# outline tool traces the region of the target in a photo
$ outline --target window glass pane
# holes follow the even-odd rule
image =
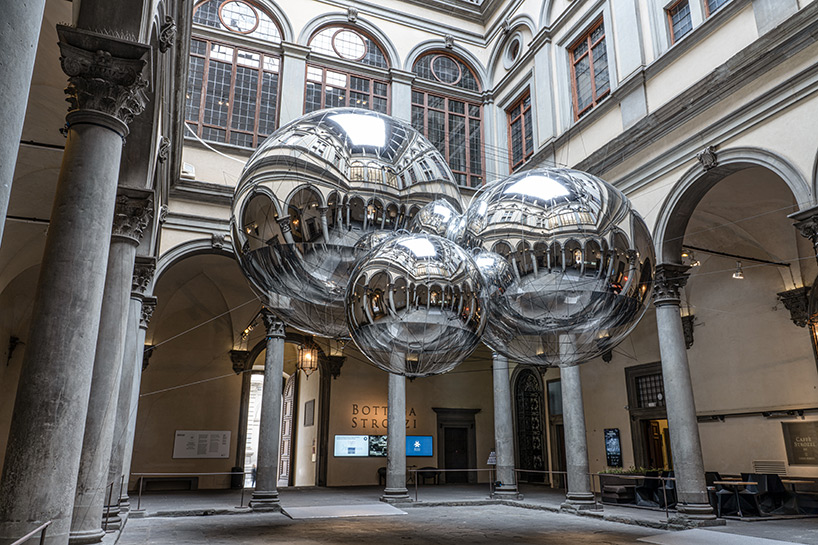
[[[278,74],[263,73],[259,112],[259,124],[258,131],[260,135],[267,135],[271,133],[275,130],[276,111],[277,106]]]
[[[321,85],[312,82],[308,82],[306,86],[305,97],[305,112],[308,113],[321,109]]]
[[[548,403],[550,416],[563,415],[562,405],[561,384],[560,380],[547,382]]]
[[[256,104],[258,89],[258,71],[240,66],[236,67],[236,79],[234,88],[233,107],[231,118],[231,128],[251,132],[255,130],[255,120]]]
[[[466,170],[465,128],[465,118],[461,116],[449,114],[449,164],[452,170],[461,171]]]
[[[711,14],[717,10],[728,1],[726,0],[706,0],[708,1],[708,5],[709,13]]]
[[[386,98],[375,96],[372,100],[372,110],[383,113],[387,113],[388,107],[388,102]]]
[[[608,64],[607,59],[607,53],[604,40],[597,45],[593,47],[594,77],[595,81],[596,93],[595,99],[598,99],[609,90]]]
[[[444,109],[445,98],[432,95],[428,95],[427,99],[427,103],[429,108]]]
[[[531,98],[530,94],[524,97],[522,105],[523,107],[523,109],[529,108],[531,104]]]
[[[369,108],[369,96],[370,95],[352,91],[350,93],[350,101],[349,106],[353,107],[362,108]]]
[[[232,63],[233,61],[233,48],[220,44],[212,44],[210,54],[210,58]]]
[[[471,119],[469,122],[469,134],[470,156],[470,169],[473,174],[482,174],[482,156],[481,133],[481,124],[479,120]]]
[[[359,60],[365,55],[367,48],[363,39],[359,34],[348,29],[343,29],[336,32],[333,37],[332,44],[336,53],[342,58],[350,60]]]
[[[436,148],[445,156],[446,151],[445,148],[445,113],[430,110],[428,113],[428,130],[427,137]]]
[[[471,117],[475,117],[479,118],[480,116],[480,106],[470,105],[469,106],[469,114]]]
[[[325,107],[327,108],[338,107],[347,105],[346,96],[346,89],[340,89],[328,86],[327,86],[324,93],[325,99]]]
[[[231,132],[230,141],[231,144],[244,147],[253,147],[253,135],[244,133],[236,132]]]
[[[259,24],[256,30],[249,35],[256,38],[265,39],[272,42],[277,43],[281,41],[281,36],[277,26],[269,16],[263,12],[259,10]]]
[[[379,82],[373,82],[373,93],[383,97],[387,96],[388,88],[387,84]]]
[[[590,68],[589,58],[586,56],[574,65],[576,87],[577,103],[578,111],[581,111],[592,103],[592,94]]]
[[[449,111],[454,113],[465,114],[465,104],[462,102],[449,99]]]
[[[202,80],[204,72],[205,61],[203,58],[190,56],[189,65],[186,99],[186,113],[185,118],[189,120],[198,121],[201,100]]]
[[[577,60],[588,51],[588,46],[587,39],[583,39],[582,41],[577,44],[573,51],[574,60]]]
[[[524,144],[525,152],[526,156],[531,154],[533,151],[533,138],[532,115],[531,109],[530,108],[524,112],[524,137],[525,141]]]
[[[591,43],[593,44],[597,42],[597,40],[598,40],[604,36],[604,26],[605,25],[601,24],[593,30],[591,34]]]
[[[259,66],[261,55],[256,53],[240,50],[239,50],[237,54],[237,64],[244,66],[255,68]]]
[[[326,83],[328,86],[345,87],[347,86],[347,75],[340,73],[331,71],[327,71],[326,76]]]
[[[677,4],[668,10],[672,28],[672,36],[674,41],[679,39],[689,32],[692,28],[691,14],[690,13],[689,4],[686,0]]]
[[[225,142],[226,132],[225,130],[212,128],[213,127],[202,127],[202,138],[206,140],[218,142]]]
[[[350,87],[352,90],[359,91],[367,93],[369,92],[369,86],[370,80],[354,76],[351,76],[350,79],[351,82]]]
[[[444,55],[437,55],[432,61],[432,70],[435,77],[441,82],[449,84],[455,84],[461,79],[461,71],[457,62],[453,59]]]
[[[338,26],[331,26],[323,29],[312,37],[308,45],[315,51],[329,56],[351,60],[360,60],[364,64],[381,68],[388,68],[388,62],[380,47],[371,39],[367,36],[352,29]]]
[[[278,72],[280,67],[280,58],[275,57],[264,56],[264,69],[268,71]]]
[[[221,2],[220,0],[209,0],[201,5],[194,11],[193,18],[193,23],[207,26],[218,29],[223,28],[218,16],[218,9]]]
[[[422,134],[424,134],[424,109],[416,105],[412,105],[412,126]]]
[[[418,104],[423,105],[424,103],[424,94],[420,92],[414,91],[412,91],[412,103],[414,104]]]
[[[510,131],[511,144],[512,162],[513,166],[523,161],[522,123],[522,119],[518,119],[511,124]]]
[[[319,68],[313,67],[307,67],[307,80],[310,81],[322,82],[323,78],[323,70]]]
[[[205,107],[202,118],[204,123],[220,126],[226,126],[229,105],[230,89],[232,81],[232,69],[231,65],[211,60],[209,64],[208,78],[205,101]],[[223,135],[220,141],[224,141]]]
[[[476,79],[469,68],[463,62],[458,59],[445,54],[434,52],[425,55],[418,59],[413,67],[413,72],[420,78],[436,82],[448,84],[461,88],[474,91],[479,91],[479,86]]]
[[[199,55],[202,56],[206,55],[207,51],[207,43],[204,41],[193,39],[191,41],[191,54]]]

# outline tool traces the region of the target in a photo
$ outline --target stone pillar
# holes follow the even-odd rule
[[[381,500],[387,502],[410,502],[406,486],[406,426],[405,419],[406,411],[405,376],[389,373],[388,379],[387,440],[387,461],[386,484]],[[393,353],[393,359],[401,359],[396,368],[400,368],[404,363],[402,353]]]
[[[517,490],[514,457],[513,427],[511,409],[511,396],[509,378],[509,363],[506,357],[495,352],[493,356],[494,423],[495,450],[496,456],[496,479],[498,483],[493,494],[497,497],[521,497]]]
[[[283,126],[301,116],[304,112],[306,60],[310,52],[310,47],[288,42],[282,42],[282,62],[281,77],[282,81],[281,88],[288,91],[281,95],[279,118],[279,126]]]
[[[590,482],[585,419],[579,365],[565,367],[560,369],[563,414],[567,471],[567,487],[566,502],[561,506],[565,509],[576,510],[584,510],[596,508],[594,495],[591,491]]]
[[[2,238],[13,178],[25,116],[38,41],[44,12],[45,0],[34,0],[26,2],[7,2],[3,4],[3,19],[8,22],[0,33],[0,48],[6,61],[0,63],[0,95],[3,99],[0,103],[0,124],[3,128],[0,138],[0,242]]]
[[[329,243],[329,234],[327,214],[328,212],[328,207],[322,205],[319,209],[320,221],[322,232],[324,239],[324,244]]]
[[[63,70],[70,76],[68,90],[70,110],[67,116],[68,133],[33,310],[30,334],[21,372],[0,487],[0,544],[9,542],[52,519],[46,544],[67,544],[78,472],[101,311],[123,139],[128,131],[127,123],[144,108],[144,81],[142,73],[150,47],[102,35],[58,25]]]
[[[282,387],[285,329],[284,324],[268,310],[262,309],[262,317],[267,333],[267,339],[258,450],[256,487],[249,505],[254,511],[272,511],[280,509],[277,481],[280,441]]]
[[[115,495],[112,499],[112,505],[106,506],[106,515],[111,515],[108,519],[108,528],[116,528],[118,511],[129,511],[128,483],[124,463],[126,455],[125,451],[128,445],[133,446],[133,430],[129,430],[131,412],[137,410],[134,395],[134,383],[137,376],[141,377],[142,356],[144,341],[144,329],[140,333],[143,299],[153,277],[155,269],[155,259],[137,257],[133,271],[129,304],[127,329],[114,428],[108,477],[107,482],[116,482]],[[138,382],[136,394],[138,397]]]
[[[669,430],[678,503],[677,510],[680,515],[689,518],[715,518],[708,500],[699,432],[680,309],[680,292],[687,280],[687,266],[664,264],[656,267],[653,296],[655,307]]]
[[[139,330],[136,342],[136,366],[132,384],[130,408],[125,437],[126,442],[124,446],[122,472],[124,476],[123,498],[121,500],[123,504],[128,503],[127,491],[130,478],[131,466],[135,434],[141,379],[142,374],[148,366],[149,359],[155,347],[145,345],[146,332],[156,306],[157,301],[156,297],[142,296],[139,321]],[[130,509],[128,504],[128,511],[136,513]]]
[[[412,100],[411,87],[415,77],[414,73],[394,68],[390,69],[392,101],[391,106],[391,115],[408,123],[411,123]]]
[[[121,190],[117,198],[99,327],[93,373],[88,405],[69,543],[77,545],[100,542],[105,533],[102,527],[103,508],[109,496],[118,503],[119,481],[108,481],[108,477],[120,379],[127,330],[130,292],[137,247],[152,215],[151,192],[143,190]]]

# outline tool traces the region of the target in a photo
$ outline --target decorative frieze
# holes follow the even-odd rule
[[[134,197],[130,195],[119,194],[116,199],[112,235],[115,237],[120,237],[125,238],[137,244],[140,242],[145,229],[149,224],[153,214],[153,206],[151,197]]]
[[[656,266],[656,275],[654,279],[653,299],[656,306],[667,305],[680,305],[681,299],[680,293],[687,281],[688,276],[687,274],[688,266],[673,264],[664,264]]]
[[[61,56],[60,60],[63,71],[70,77],[65,92],[68,96],[69,112],[82,111],[98,112],[112,116],[127,125],[144,110],[147,98],[145,93],[148,83],[142,74],[150,50],[149,46],[89,31],[57,24]]]
[[[261,317],[265,327],[267,338],[285,338],[285,324],[279,320],[277,316],[264,307],[261,311]]]
[[[777,295],[779,299],[789,311],[791,319],[796,326],[800,327],[806,327],[810,320],[809,311],[809,297],[810,287],[801,287],[778,293]]]

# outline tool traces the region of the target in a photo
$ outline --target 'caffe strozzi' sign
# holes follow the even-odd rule
[[[367,405],[351,404],[351,429],[387,430],[388,405]],[[413,429],[417,428],[417,421],[415,409],[410,407],[407,413],[406,424],[406,429]]]

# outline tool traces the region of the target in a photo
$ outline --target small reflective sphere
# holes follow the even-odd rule
[[[247,162],[235,192],[232,211],[232,242],[243,271],[264,303],[289,325],[313,334],[335,338],[348,337],[344,308],[344,295],[351,271],[358,259],[394,231],[407,228],[417,211],[434,199],[445,199],[458,214],[462,209],[458,188],[444,159],[431,143],[406,123],[375,112],[350,108],[337,108],[310,113],[278,130],[265,141]]]
[[[412,377],[434,375],[449,371],[470,355],[479,342],[487,322],[485,289],[482,276],[465,250],[447,239],[430,234],[405,234],[388,240],[363,257],[352,273],[347,291],[346,310],[350,333],[361,352],[379,367],[389,372]]]
[[[461,219],[461,215],[449,201],[440,199],[442,200],[436,200],[426,205],[415,215],[410,224],[409,228],[410,232],[432,234],[443,237],[446,237],[449,230],[456,221]]]
[[[518,362],[550,366],[569,366],[588,361],[612,349],[633,329],[647,308],[652,287],[655,258],[648,228],[621,192],[603,180],[580,171],[552,168],[526,171],[487,185],[478,192],[465,213],[464,245],[476,249],[475,262],[488,284],[490,317],[483,340],[490,348]]]

